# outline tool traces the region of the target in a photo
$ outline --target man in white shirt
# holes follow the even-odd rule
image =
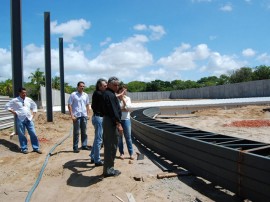
[[[87,93],[83,92],[85,86],[85,82],[79,81],[77,85],[77,91],[72,93],[69,98],[68,101],[68,107],[73,123],[73,149],[74,153],[79,153],[78,145],[79,141],[79,134],[81,130],[81,136],[82,150],[90,150],[90,149],[87,145],[87,132],[86,134],[87,126],[87,121],[89,118],[90,114],[89,101],[89,97]]]
[[[37,106],[35,102],[30,98],[25,96],[27,93],[25,88],[20,88],[19,91],[19,96],[15,98],[14,98],[5,105],[5,109],[9,111],[15,115],[15,124],[17,131],[19,139],[21,149],[21,153],[28,154],[27,139],[25,135],[25,128],[26,128],[30,137],[31,142],[32,146],[34,152],[36,152],[40,154],[42,153],[39,148],[39,143],[35,130],[34,121],[33,123],[33,118],[37,111]]]

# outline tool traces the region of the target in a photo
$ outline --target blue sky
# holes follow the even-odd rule
[[[196,81],[203,77],[226,74],[244,66],[253,67],[261,65],[270,65],[270,28],[269,24],[270,14],[270,0],[237,0],[231,1],[213,0],[78,0],[21,0],[22,6],[22,24],[23,58],[24,81],[28,81],[29,74],[39,68],[45,72],[44,61],[44,12],[50,12],[51,26],[51,40],[52,76],[59,76],[59,70],[58,43],[59,37],[63,37],[64,45],[65,82],[75,86],[78,81],[82,80],[88,85],[95,84],[98,78],[108,78],[112,76],[117,76],[125,83],[136,80],[148,82],[157,79],[165,81],[171,81],[176,79]],[[10,0],[2,0],[0,10],[0,82],[11,77]]]

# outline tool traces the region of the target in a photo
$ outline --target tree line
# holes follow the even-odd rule
[[[270,66],[261,65],[253,68],[249,67],[243,67],[232,71],[227,74],[223,74],[218,77],[214,76],[204,77],[196,81],[188,80],[185,81],[181,80],[174,80],[170,82],[168,81],[156,80],[149,82],[136,81],[132,81],[126,84],[129,92],[145,92],[164,91],[181,90],[193,88],[197,88],[209,86],[214,86],[234,83],[238,83],[250,81],[259,80],[270,79]],[[40,87],[41,85],[45,86],[45,76],[44,72],[40,71],[40,68],[37,68],[35,72],[31,74],[28,78],[31,82],[25,82],[24,85],[28,92],[28,96],[32,97],[35,100],[40,100]],[[12,80],[8,78],[8,80],[0,82],[0,95],[13,96],[12,85]],[[56,76],[52,78],[52,88],[60,90],[60,76]],[[65,93],[71,93],[76,90],[76,87],[72,86],[67,83],[64,84]],[[95,89],[95,85],[90,85],[85,88],[85,92],[92,93]]]

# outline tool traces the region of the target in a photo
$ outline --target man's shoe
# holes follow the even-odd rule
[[[80,149],[85,150],[91,150],[90,147],[86,146],[82,146],[82,148]]]
[[[35,152],[39,154],[42,154],[42,151],[40,150],[32,150]]]
[[[120,175],[122,173],[118,170],[113,170],[115,171],[109,174],[104,174],[105,179],[107,177],[115,177]]]
[[[81,152],[77,149],[72,152],[77,153]]]
[[[92,165],[94,162],[94,160],[92,158],[90,162]]]
[[[28,150],[20,151],[24,154],[28,154],[29,153]]]
[[[105,165],[104,164],[104,162],[102,161],[97,162],[99,163],[95,163],[96,168],[97,167]]]

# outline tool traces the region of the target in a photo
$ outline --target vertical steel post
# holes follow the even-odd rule
[[[13,97],[16,97],[18,92],[19,88],[23,86],[23,72],[22,51],[22,39],[21,10],[21,0],[12,0],[10,1],[11,15],[11,48],[12,66],[12,70],[13,90]]]
[[[22,35],[21,4],[21,0],[11,0],[10,2],[11,18],[11,52],[12,72],[12,77],[13,83],[12,87],[13,91],[13,97],[16,97],[18,93],[19,87],[20,89],[23,85],[23,71],[22,50]],[[14,131],[17,136],[16,120],[14,115]]]
[[[65,97],[64,80],[64,62],[63,45],[63,38],[59,38],[59,60],[60,76],[60,86],[61,102],[61,111],[64,115],[65,113]]]
[[[52,104],[52,90],[51,71],[51,55],[50,36],[50,13],[48,12],[44,12],[44,42],[45,50],[44,48],[45,58],[45,72],[46,90],[46,102],[47,116],[47,120],[48,122],[52,122],[53,121]]]

